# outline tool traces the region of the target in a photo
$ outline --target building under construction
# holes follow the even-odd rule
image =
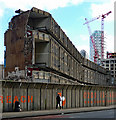
[[[86,21],[83,25],[87,24],[88,29],[90,37],[90,59],[96,63],[99,64],[101,64],[101,60],[104,59],[104,19],[111,13],[113,12],[110,11],[106,13],[98,16],[99,17],[93,18],[92,19],[88,21],[88,20],[89,19],[85,18]],[[91,33],[91,29],[90,28],[89,23],[99,19],[100,17],[101,19],[101,31],[99,30],[100,31],[97,30],[93,33]]]
[[[57,23],[54,19],[50,13],[41,10],[36,8],[32,8],[31,10],[25,11],[19,11],[18,15],[14,16],[9,23],[9,27],[7,31],[5,33],[5,39],[4,43],[6,47],[6,62],[5,75],[7,79],[10,77],[10,79],[15,78],[17,75],[18,77],[17,79],[31,78],[32,81],[39,82],[63,83],[75,83],[80,84],[107,85],[108,81],[110,80],[110,76],[106,69],[94,63],[83,57],[72,43],[70,39],[67,37],[65,33]]]
[[[97,31],[93,31],[95,32],[91,35],[94,40],[96,46],[97,52],[99,56],[99,61],[98,59],[97,64],[101,64],[102,54],[104,54],[104,52],[102,50],[102,45],[103,47],[102,42],[102,38],[101,40],[102,36],[101,37],[102,33],[100,30],[95,30]],[[95,62],[94,61],[95,51],[93,47],[93,44],[90,36],[90,57],[91,61]]]

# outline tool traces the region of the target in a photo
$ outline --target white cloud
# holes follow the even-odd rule
[[[49,10],[56,9],[59,7],[65,7],[71,5],[76,5],[84,1],[82,0],[33,0],[35,1],[31,0],[0,0],[0,4],[1,2],[4,6],[4,8],[16,9],[20,9],[27,10],[28,8],[30,9],[32,7],[36,7],[40,9],[45,9]]]
[[[0,57],[0,64],[3,64],[4,62],[3,56],[1,59]]]
[[[92,2],[97,3],[103,3],[106,2],[104,3],[111,1],[113,2],[115,0],[93,0],[95,1],[91,0],[85,0],[85,2],[89,2],[94,3]]]
[[[89,36],[85,34],[82,34],[74,38],[78,38],[76,42],[75,43],[77,44],[75,45],[78,51],[85,50],[89,56],[90,45],[89,47]]]
[[[3,3],[1,4],[5,6],[1,6],[5,8],[3,9],[7,8],[12,9],[20,9],[18,8],[26,10],[28,8],[29,2],[28,0],[9,0],[11,1],[7,0],[0,0],[0,2]]]
[[[93,17],[98,17],[100,15],[105,14],[110,11],[112,11],[112,13],[107,16],[105,20],[106,21],[113,21],[114,19],[114,1],[113,0],[109,0],[109,2],[105,2],[101,4],[91,4],[92,16]]]
[[[3,16],[3,11],[4,10],[0,9],[0,17]]]
[[[83,35],[85,34],[81,35],[80,36],[80,40],[83,41],[88,41],[89,36],[87,35]]]
[[[107,35],[105,41],[105,49],[106,47],[105,52],[107,51],[112,52],[114,52],[114,36],[110,35]]]

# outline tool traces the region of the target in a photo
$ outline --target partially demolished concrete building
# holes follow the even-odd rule
[[[72,43],[65,33],[49,13],[36,8],[31,8],[33,9],[23,12],[22,12],[12,18],[8,29],[5,33],[5,41],[4,43],[6,47],[6,61],[5,76],[7,77],[17,73],[19,78],[28,77],[32,78],[33,81],[38,82],[44,82],[63,83],[67,83],[88,84],[95,84],[107,85],[107,81],[110,80],[109,74],[107,74],[107,72],[105,68],[101,67],[85,58],[83,58],[79,52]]]

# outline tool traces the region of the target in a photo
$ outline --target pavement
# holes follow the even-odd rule
[[[104,106],[100,107],[102,106],[94,107],[89,107],[77,108],[65,109],[61,109],[47,110],[32,111],[28,111],[16,112],[5,112],[2,114],[2,118],[4,119],[11,118],[21,118],[28,117],[43,116],[52,115],[67,114],[72,113],[87,112],[94,111],[105,110],[112,109],[116,109],[116,104],[115,106],[113,105],[109,106]]]

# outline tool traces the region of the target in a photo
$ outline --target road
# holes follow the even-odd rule
[[[103,111],[99,111],[89,112],[85,112],[79,113],[69,114],[69,118],[114,118],[115,117],[116,119],[116,114],[115,116],[116,110],[105,110]],[[68,118],[68,115],[67,116]]]
[[[106,119],[112,118],[116,118],[116,114],[115,116],[116,110],[105,110],[103,111],[99,111],[89,112],[77,113],[71,114],[70,113],[69,118],[108,118]],[[68,115],[67,116],[68,118]]]
[[[42,116],[32,117],[20,118],[16,118],[12,119],[13,120],[52,120],[50,119],[54,120],[57,119],[61,120],[65,120],[75,118],[77,120],[84,120],[85,117],[85,120],[92,119],[90,120],[94,120],[98,119],[99,120],[101,118],[105,118],[102,120],[111,120],[109,119],[114,120],[116,120],[116,108],[115,110],[113,109],[109,110],[104,110],[100,111],[86,112],[77,113],[65,114],[62,113],[61,115],[56,115]],[[3,119],[6,120],[11,120],[11,119]]]

